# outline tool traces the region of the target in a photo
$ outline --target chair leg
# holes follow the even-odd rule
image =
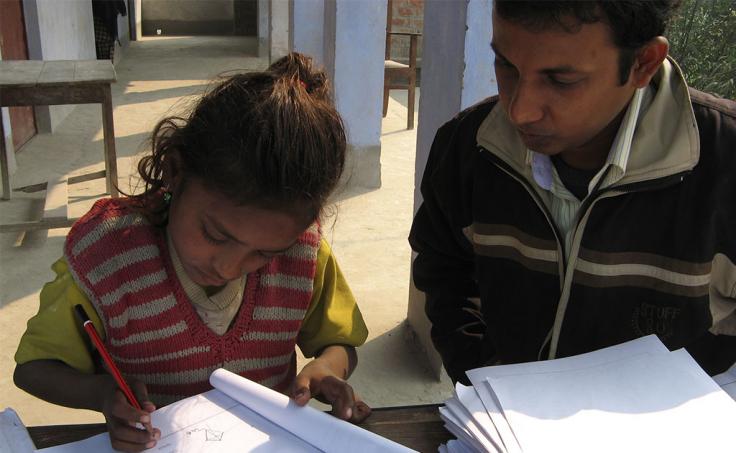
[[[384,84],[383,97],[383,117],[386,117],[387,113],[388,104],[389,96],[389,90],[390,92],[385,80]]]

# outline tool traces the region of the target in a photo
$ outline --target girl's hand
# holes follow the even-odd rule
[[[306,365],[296,377],[291,389],[290,394],[298,405],[303,406],[313,397],[325,403],[332,405],[332,414],[340,419],[347,420],[353,423],[360,423],[370,415],[371,409],[353,390],[351,386],[343,379],[337,376],[331,368],[328,361],[318,357]]]
[[[161,431],[152,427],[150,413],[156,409],[153,403],[149,401],[145,385],[138,381],[130,379],[129,383],[133,391],[144,410],[137,409],[131,405],[111,376],[108,383],[103,391],[103,398],[102,411],[105,417],[112,447],[116,450],[128,452],[137,452],[154,447],[161,436]],[[145,429],[138,428],[137,424],[142,424]]]

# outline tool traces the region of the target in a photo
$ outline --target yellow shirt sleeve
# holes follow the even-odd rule
[[[100,335],[104,340],[104,329],[101,321],[92,305],[73,279],[64,258],[60,258],[51,267],[56,274],[55,280],[44,285],[40,295],[40,305],[38,313],[28,321],[26,330],[22,337],[15,355],[16,363],[21,364],[35,360],[49,359],[62,361],[71,367],[86,373],[94,373],[95,367],[85,334],[78,325],[73,309],[74,305],[81,304],[85,309]]]
[[[309,307],[297,339],[297,343],[305,357],[313,357],[324,347],[335,344],[358,346],[362,345],[367,337],[368,331],[354,297],[339,267],[328,243],[322,238],[318,253],[312,300]]]

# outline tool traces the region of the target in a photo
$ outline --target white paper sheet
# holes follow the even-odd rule
[[[456,437],[473,446],[475,451],[483,451],[483,447],[478,442],[470,432],[464,425],[464,422],[457,418],[448,407],[439,407],[440,418],[447,423],[445,423],[445,427]]]
[[[713,380],[728,394],[736,401],[736,363],[730,369],[725,372],[720,374],[713,377]]]
[[[257,452],[298,452],[315,453],[320,451],[287,431],[271,423],[218,390],[213,390],[161,408],[152,414],[152,424],[162,431],[162,436],[155,447],[147,451],[159,453],[192,452],[238,452],[242,451]],[[78,452],[113,453],[108,433],[104,433],[82,441],[39,450],[44,453],[74,453]]]
[[[34,451],[35,447],[29,435],[27,430],[15,411],[11,408],[7,408],[0,413],[0,453],[10,452],[15,453],[29,453]]]
[[[216,389],[183,400],[155,411],[152,415],[152,424],[162,431],[162,436],[155,447],[147,451],[162,453],[195,452],[208,453],[233,452],[277,453],[348,452],[352,453],[375,452],[411,452],[412,450],[344,421],[338,419],[308,406],[300,407],[286,396],[222,369],[214,372],[209,380]],[[113,453],[108,434],[104,433],[82,441],[39,450],[44,453]]]
[[[595,364],[579,362],[577,368],[493,377],[487,378],[525,453],[557,451],[578,452],[664,451],[669,452],[736,452],[733,434],[736,405],[697,365],[685,350],[672,353],[640,354],[620,360]]]
[[[503,414],[491,390],[486,383],[486,378],[508,376],[532,373],[560,371],[609,362],[644,353],[667,353],[667,349],[655,335],[649,335],[629,342],[580,355],[553,360],[486,367],[470,370],[466,373],[484,405],[493,423],[492,427],[483,427],[487,431],[496,428],[505,450],[511,453],[522,453],[521,447],[511,427]]]
[[[455,394],[460,403],[466,408],[475,424],[496,450],[502,453],[506,451],[499,434],[487,412],[476,390],[471,386],[465,386],[458,383],[456,386]]]
[[[219,369],[212,373],[210,380],[211,384],[277,425],[282,427],[307,442],[324,451],[348,451],[355,453],[382,451],[383,452],[411,452],[412,450],[399,444],[313,408],[309,406],[299,407],[293,400],[282,394],[259,385],[223,369]]]

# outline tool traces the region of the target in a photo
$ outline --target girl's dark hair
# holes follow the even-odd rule
[[[310,57],[297,53],[291,53],[272,64],[266,71],[237,74],[222,79],[197,102],[188,116],[165,118],[155,126],[151,139],[152,153],[142,158],[138,165],[138,171],[145,185],[144,191],[133,198],[150,220],[160,224],[165,217],[166,205],[161,202],[165,168],[173,152],[185,187],[188,178],[198,178],[204,186],[234,203],[284,211],[315,220],[341,176],[345,161],[346,139],[342,121],[332,102],[327,77],[323,71],[314,69]]]
[[[621,84],[626,83],[635,55],[635,51],[653,38],[664,34],[667,24],[674,11],[679,5],[681,0],[600,0],[564,1],[542,0],[495,0],[494,3],[497,14],[504,19],[520,24],[526,28],[539,30],[556,26],[573,33],[579,25],[600,22],[605,22],[610,26],[614,43],[620,49],[619,62],[619,76]],[[575,20],[571,25],[569,17]]]

